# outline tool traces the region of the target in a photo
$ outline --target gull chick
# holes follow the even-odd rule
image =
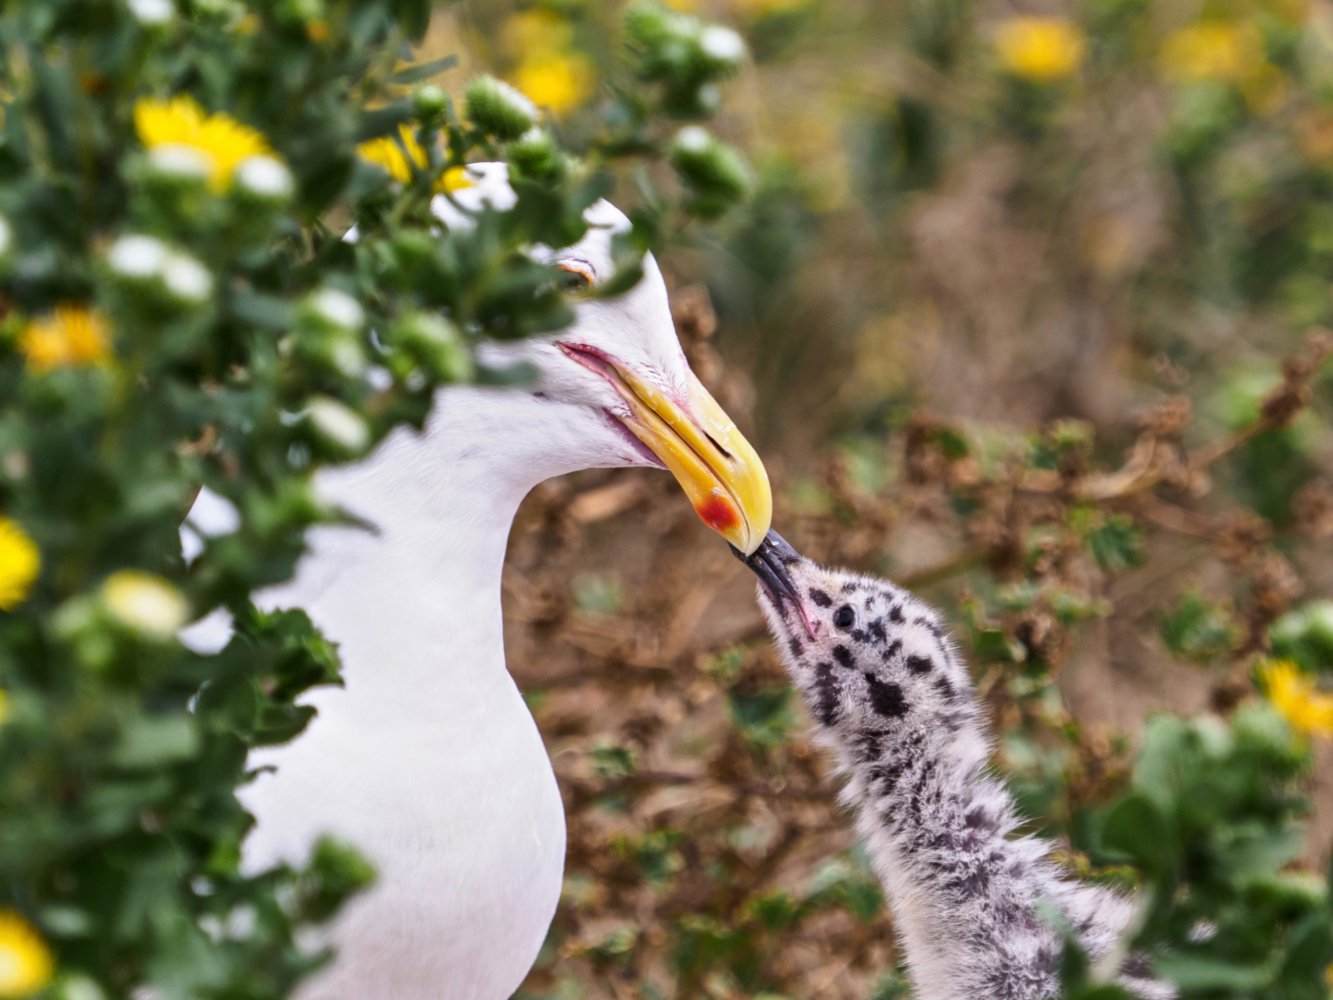
[[[1142,956],[1119,954],[1121,940],[1135,918],[1134,901],[1110,889],[1080,882],[1051,858],[1053,843],[1017,832],[1022,822],[1007,788],[988,769],[993,739],[961,658],[934,608],[884,580],[816,566],[773,532],[747,563],[759,577],[760,602],[790,677],[804,697],[817,729],[816,741],[831,751],[845,785],[841,800],[855,811],[857,828],[885,890],[916,995],[921,1000],[1043,1000],[1059,996],[1059,964],[1063,943],[1051,917],[1056,913],[1095,962],[1109,963],[1119,985],[1145,1000],[1169,1000],[1173,991],[1152,979]]]

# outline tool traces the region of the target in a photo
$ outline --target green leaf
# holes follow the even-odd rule
[[[390,83],[401,86],[411,85],[431,78],[458,66],[460,61],[458,56],[453,54],[411,65],[395,72],[389,79]]]
[[[1106,811],[1100,823],[1099,846],[1106,855],[1115,861],[1130,861],[1153,875],[1164,875],[1172,869],[1176,862],[1173,835],[1169,821],[1152,799],[1142,795],[1132,793],[1123,797]]]

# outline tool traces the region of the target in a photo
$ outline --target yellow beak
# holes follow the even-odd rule
[[[690,372],[686,397],[678,403],[606,354],[580,345],[561,345],[567,354],[608,379],[632,412],[622,423],[665,464],[684,490],[701,519],[745,555],[754,553],[770,529],[772,517],[772,495],[767,473],[757,453],[705,387]]]

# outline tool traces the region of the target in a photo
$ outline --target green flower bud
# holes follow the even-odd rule
[[[271,156],[259,155],[247,158],[238,165],[233,180],[233,194],[241,201],[278,209],[285,207],[293,197],[295,186],[291,172],[283,162]]]
[[[363,453],[370,443],[370,430],[364,418],[339,400],[321,396],[311,399],[305,413],[305,421],[318,440],[336,454],[350,457]]]
[[[568,161],[550,134],[544,129],[536,128],[529,131],[507,147],[507,157],[512,171],[517,175],[543,181],[557,181],[568,173]]]
[[[128,0],[127,5],[131,13],[140,24],[146,27],[157,27],[170,23],[176,13],[175,7],[172,0]]]
[[[722,75],[734,72],[738,69],[746,53],[746,46],[740,35],[732,29],[720,26],[712,25],[704,28],[699,37],[698,50],[705,68],[713,75]]]
[[[213,169],[211,162],[205,154],[190,146],[167,144],[152,149],[146,156],[146,170],[150,180],[171,188],[189,190],[201,190],[206,188]]]
[[[1282,616],[1270,628],[1269,633],[1274,655],[1279,658],[1293,660],[1307,670],[1333,671],[1333,601],[1320,600],[1310,602]]]
[[[196,306],[204,304],[211,298],[214,287],[214,281],[211,272],[195,258],[174,250],[168,254],[164,262],[161,275],[164,288],[177,304],[184,306]]]
[[[138,234],[130,234],[118,238],[107,251],[106,260],[111,272],[127,286],[131,286],[148,293],[156,302],[168,301],[177,306],[191,307],[201,305],[211,298],[214,288],[214,280],[210,271],[195,258],[171,247],[154,237]]]
[[[302,303],[300,317],[301,325],[318,330],[334,332],[358,332],[365,326],[365,315],[361,306],[353,297],[335,287],[324,287],[311,292]]]
[[[471,81],[464,91],[466,116],[479,128],[502,141],[514,141],[523,136],[533,125],[539,113],[532,101],[512,86],[490,76],[482,76]]]
[[[736,150],[712,136],[708,131],[698,126],[689,126],[678,132],[670,152],[670,161],[691,193],[690,205],[693,211],[704,217],[715,217],[745,196],[750,188],[749,170],[744,160]]]
[[[437,84],[426,83],[417,87],[414,91],[412,97],[414,109],[418,117],[425,122],[430,122],[435,120],[445,113],[449,105],[449,98],[447,92]]]
[[[322,19],[325,13],[322,0],[282,0],[277,9],[278,16],[285,21],[298,24],[303,24]]]
[[[1262,767],[1273,772],[1275,777],[1293,777],[1303,771],[1308,761],[1308,746],[1297,738],[1291,728],[1277,711],[1265,704],[1243,705],[1232,717],[1232,729],[1235,737],[1237,753],[1257,760]]]
[[[640,70],[659,71],[672,64],[680,65],[689,44],[697,40],[700,25],[696,20],[673,12],[655,3],[636,3],[625,11],[624,20],[626,34],[633,45],[638,49],[641,60]]]
[[[53,1000],[106,1000],[106,995],[95,981],[83,975],[75,973],[61,975],[50,988],[50,994]]]
[[[102,606],[116,623],[144,638],[159,642],[170,642],[189,619],[189,604],[181,593],[168,581],[151,574],[135,570],[124,570],[112,574],[103,584],[100,594]]]
[[[396,374],[406,379],[417,367],[423,368],[438,380],[448,382],[462,382],[470,379],[474,372],[473,361],[462,333],[455,324],[436,314],[415,311],[402,317],[392,327],[389,337],[389,345],[399,356],[392,365]]]

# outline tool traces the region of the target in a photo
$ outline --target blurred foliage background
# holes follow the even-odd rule
[[[1186,901],[1170,918],[1158,904],[1146,935],[1183,942],[1189,909],[1236,918],[1177,980],[1189,996],[1325,996],[1326,943],[1301,959],[1302,941],[1328,939],[1327,860],[1333,826],[1327,701],[1316,685],[1333,666],[1329,563],[1333,518],[1329,345],[1333,164],[1333,5],[1311,1],[1086,0],[1068,4],[680,0],[672,6],[734,25],[751,51],[718,121],[754,165],[752,202],[703,235],[680,236],[663,254],[687,351],[731,411],[746,412],[779,491],[777,526],[809,556],[891,575],[946,608],[1000,728],[997,758],[1039,830],[1069,838],[1076,865],[1134,862],[1152,899]],[[526,997],[887,997],[904,995],[886,915],[762,633],[746,574],[693,523],[668,484],[648,475],[591,473],[539,489],[514,535],[506,594],[510,661],[552,749],[572,821],[565,905]],[[604,98],[597,71],[612,55],[617,4],[591,1],[462,5],[434,22],[436,44],[525,88],[575,142]],[[1286,806],[1231,794],[1221,772],[1298,779]],[[1226,824],[1262,833],[1269,855],[1254,871],[1221,843]],[[1272,707],[1286,720],[1288,759],[1248,757]],[[1124,827],[1153,831],[1167,856],[1122,840]],[[1304,910],[1254,900],[1305,892]],[[1145,754],[1130,778],[1150,717],[1163,712]],[[1144,786],[1170,818],[1142,817]],[[1175,768],[1201,776],[1188,789],[1163,778]],[[1239,930],[1245,922],[1272,927],[1259,941]],[[1218,804],[1198,816],[1184,802]]]

